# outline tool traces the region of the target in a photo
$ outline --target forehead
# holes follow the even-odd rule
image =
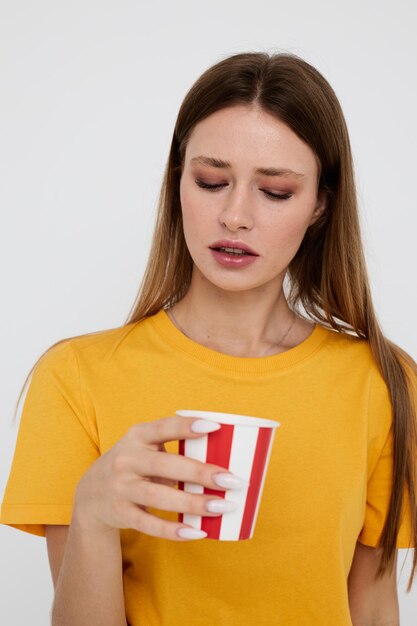
[[[313,151],[286,123],[269,113],[254,107],[242,105],[236,105],[217,111],[196,124],[191,133],[187,143],[185,160],[192,165],[203,161],[191,161],[202,155],[228,162],[232,169],[243,167],[253,169],[280,169],[287,168],[310,175],[317,173],[317,160]]]

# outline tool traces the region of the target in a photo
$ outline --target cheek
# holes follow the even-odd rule
[[[263,231],[268,239],[269,248],[278,256],[285,250],[291,253],[296,251],[301,243],[309,223],[304,213],[299,212],[295,213],[282,215],[280,220],[268,220],[264,225]]]
[[[180,183],[180,199],[183,216],[188,219],[192,217],[196,212],[197,208],[196,198],[195,198],[192,190],[186,184]]]
[[[204,213],[198,205],[198,201],[192,191],[184,185],[182,188],[180,185],[180,197],[183,227],[184,237],[190,253],[194,253],[194,249],[198,245],[198,241],[204,231]]]
[[[182,214],[183,218],[184,232],[201,230],[201,226],[209,219],[210,213],[202,203],[201,196],[189,186],[180,184],[180,198]]]
[[[180,185],[180,196],[181,210],[183,218],[184,228],[185,229],[192,218],[193,214],[192,206],[193,206],[191,194],[184,185]]]

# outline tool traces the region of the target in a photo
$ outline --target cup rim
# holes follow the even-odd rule
[[[217,412],[194,410],[177,410],[176,415],[188,417],[198,417],[219,423],[231,425],[235,425],[253,427],[259,427],[276,428],[280,426],[280,422],[269,419],[252,416],[223,412]]]

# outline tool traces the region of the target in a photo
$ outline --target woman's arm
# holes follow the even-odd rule
[[[90,529],[83,524],[74,509],[61,566],[57,580],[51,618],[51,626],[122,626],[127,626],[124,601],[122,560],[119,529],[100,530]]]
[[[49,563],[53,582],[54,589],[56,589],[59,573],[61,568],[69,531],[69,525],[51,525],[45,524],[45,533]]]
[[[349,604],[353,626],[376,626],[380,624],[385,626],[399,626],[399,606],[397,592],[397,562],[398,552],[396,552],[393,568],[391,572],[387,571],[382,578],[375,582],[374,577],[378,567],[381,553],[380,549],[364,545],[357,541],[355,552],[348,579],[348,588]]]

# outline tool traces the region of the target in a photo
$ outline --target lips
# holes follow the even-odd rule
[[[240,249],[250,254],[256,256],[260,256],[252,248],[245,243],[239,240],[230,240],[224,239],[226,240],[220,240],[215,242],[209,246],[211,249],[224,248],[233,248]]]

